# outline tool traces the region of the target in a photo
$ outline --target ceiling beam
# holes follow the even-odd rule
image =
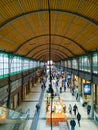
[[[49,50],[45,49],[43,49],[38,52],[40,53],[36,52],[33,56],[32,54],[31,58],[35,57],[34,60],[35,58],[36,60],[37,56],[39,56],[44,52],[48,53],[47,52],[49,53]],[[69,57],[67,56],[62,52],[58,51],[60,50],[55,49],[52,51],[54,51],[60,55],[64,58]]]
[[[71,51],[71,50],[66,47],[61,45],[62,44],[58,44],[52,43],[51,47],[53,45],[55,45],[61,47],[69,52],[74,56],[76,55]],[[46,45],[50,44],[49,43],[38,45],[37,46],[33,48],[28,52],[27,52],[25,56],[27,56],[35,49],[45,45]],[[32,45],[33,47],[33,44]]]
[[[58,56],[54,55],[51,57],[51,60],[55,61],[54,62],[58,61],[62,61],[61,60]],[[46,62],[50,59],[48,58],[47,60],[47,56],[44,55],[44,56],[39,59],[40,60]]]
[[[50,53],[45,51],[44,51],[42,55],[39,54],[37,57],[37,59],[41,59],[39,58],[45,55],[50,56],[48,54]],[[54,54],[52,56],[55,54],[56,55],[60,58],[58,59],[65,59],[61,57],[63,56],[59,53],[53,52],[50,54]]]
[[[48,9],[45,9],[41,10],[37,10],[33,11],[35,10],[27,12],[26,12],[19,14],[16,16],[10,18],[5,21],[0,25],[0,29],[1,29],[10,23],[15,21],[16,20],[17,20],[23,17],[28,16],[32,14],[40,13],[43,12],[47,12],[47,14],[49,10]],[[91,24],[97,27],[98,26],[95,20],[94,22],[94,19],[89,19],[91,18],[82,15],[78,13],[72,12],[67,10],[55,9],[50,9],[51,12],[56,12],[70,15],[75,16],[81,18],[81,19],[86,21]]]
[[[57,61],[60,60],[58,61],[63,60],[59,55],[60,54],[52,53],[53,55],[51,56],[56,58],[54,59],[58,59],[53,61]],[[46,57],[47,57],[48,54],[49,56],[49,53],[46,54],[46,53],[42,55],[38,58],[38,60],[42,60]],[[47,59],[48,58],[46,58],[46,59]]]
[[[24,42],[18,47],[16,49],[14,52],[15,53],[17,53],[19,50],[20,49],[26,44],[28,44],[28,42],[34,39],[40,38],[43,37],[47,37],[48,36],[49,38],[49,34],[41,34],[43,35],[39,35],[32,37],[26,41]],[[66,39],[72,42],[73,42],[73,44],[77,45],[80,49],[86,53],[87,52],[79,43],[72,39],[66,36],[55,34],[51,34],[51,36],[54,36]]]
[[[60,52],[60,54],[65,55],[63,56],[69,58],[69,56],[58,49],[55,49],[55,48],[51,51],[57,51],[57,53]],[[36,52],[30,57],[36,57],[34,56],[40,53]],[[44,50],[47,50],[48,53],[50,51],[47,49],[42,49],[38,51],[41,52]]]

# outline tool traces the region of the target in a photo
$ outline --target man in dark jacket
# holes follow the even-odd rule
[[[73,106],[74,115],[76,115],[76,110],[77,112],[78,108],[76,104]]]
[[[75,130],[76,123],[74,119],[73,118],[70,122],[71,130]]]
[[[38,113],[40,108],[39,102],[37,105],[36,103],[36,109]]]
[[[91,106],[89,104],[87,107],[87,114],[89,115],[91,110]]]
[[[81,116],[79,112],[78,111],[77,118],[77,120],[80,128],[80,124]]]

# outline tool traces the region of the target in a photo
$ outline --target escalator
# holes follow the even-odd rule
[[[24,113],[23,112],[19,112],[9,109],[2,107],[0,107],[0,130],[23,130],[25,127],[27,121],[29,117],[29,111],[28,111]]]

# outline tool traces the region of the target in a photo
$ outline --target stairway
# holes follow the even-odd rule
[[[26,125],[26,121],[28,120],[29,115],[29,111],[28,111],[24,113],[15,111],[7,108],[1,107],[0,108],[0,130],[5,130],[3,129],[8,130],[19,130],[24,129],[25,125]]]

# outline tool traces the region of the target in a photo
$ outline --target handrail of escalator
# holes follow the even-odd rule
[[[13,129],[14,130],[18,130],[20,126],[21,127],[22,127],[22,130],[24,126],[25,128],[26,122],[27,121],[29,117],[30,109],[28,109],[24,114],[22,111],[17,119],[18,120],[24,120],[24,122],[16,123]],[[25,115],[25,117],[22,116]],[[23,126],[21,126],[21,125],[22,125]]]

